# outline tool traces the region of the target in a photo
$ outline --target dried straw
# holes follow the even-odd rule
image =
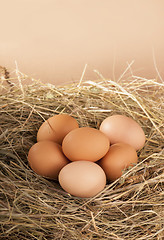
[[[145,79],[132,75],[128,80],[123,78],[117,82],[106,79],[97,72],[100,80],[92,81],[81,81],[77,83],[60,86],[45,84],[35,80],[29,85],[22,84],[29,77],[19,72],[18,84],[11,84],[13,79],[8,79],[9,85],[1,84],[3,92],[0,97],[0,171],[0,221],[1,225],[0,234],[0,239],[22,239],[48,239],[77,239],[81,240],[98,239],[141,240],[155,239],[162,240],[164,236],[164,156],[163,152],[164,140],[163,135],[164,131],[164,110],[163,106],[164,100],[163,82],[152,79]],[[110,115],[117,113],[132,117],[141,125],[146,135],[146,143],[143,149],[138,152],[139,163],[125,172],[121,178],[114,182],[106,185],[105,189],[95,197],[87,199],[76,198],[63,191],[57,182],[48,180],[34,173],[28,165],[27,158],[28,150],[36,141],[36,132],[43,121],[56,113],[68,113],[77,119],[80,126],[89,126],[98,128],[103,119]]]

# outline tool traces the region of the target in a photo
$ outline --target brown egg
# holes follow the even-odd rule
[[[97,164],[93,162],[87,161],[78,161],[67,164],[64,168],[63,167],[59,174],[59,182],[62,188],[67,192],[75,196],[85,198],[92,197],[96,195],[98,193],[103,190],[106,184],[106,177],[104,172],[102,168]]]
[[[113,144],[121,142],[126,143],[131,145],[137,150],[141,149],[144,146],[145,142],[145,135],[143,130],[138,123],[131,118],[123,115],[113,115],[109,117],[108,117],[101,123],[100,127],[100,131],[107,135],[109,139],[112,145]]]
[[[75,129],[68,133],[64,139],[62,144],[62,148],[64,153],[71,161],[86,160],[95,162],[96,161],[103,157],[107,152],[110,144],[108,139],[107,136],[100,131],[96,129],[89,127],[83,127],[81,128]]]
[[[107,180],[113,181],[117,179],[122,176],[122,171],[134,164],[137,163],[138,157],[136,151],[131,145],[123,143],[118,143],[112,145],[107,153],[102,159],[97,162],[102,168],[106,174]]]
[[[54,142],[50,141],[40,141],[42,142],[35,143],[30,149],[28,154],[28,158],[29,164],[33,171],[34,171],[39,175],[46,177],[50,179],[57,179],[58,177],[59,172],[65,165],[69,163],[69,161],[64,155],[62,151],[62,149],[60,145]]]
[[[52,117],[51,117],[42,124],[39,129],[37,135],[37,142],[47,140],[54,141],[60,144],[61,144],[64,137],[72,130],[79,127],[78,124],[78,122],[74,118],[67,114],[59,114]]]

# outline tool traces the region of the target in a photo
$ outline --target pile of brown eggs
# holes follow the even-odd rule
[[[50,118],[41,125],[37,134],[37,142],[30,149],[28,155],[28,160],[31,168],[38,174],[49,179],[53,179],[58,180],[63,189],[70,194],[79,197],[92,197],[104,189],[107,181],[114,181],[120,177],[121,177],[123,170],[127,169],[130,165],[136,164],[138,159],[136,151],[142,148],[145,143],[145,136],[144,132],[138,123],[131,118],[121,115],[112,115],[103,120],[99,130],[91,127],[79,127],[78,122],[74,118],[67,114],[58,114]]]

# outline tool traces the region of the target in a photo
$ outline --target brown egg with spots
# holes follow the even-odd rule
[[[120,142],[129,144],[135,148],[137,150],[141,149],[144,146],[145,142],[145,135],[143,130],[139,124],[136,121],[129,117],[122,115],[113,115],[108,117],[101,123],[100,127],[100,131],[104,133],[109,139],[112,145],[113,144],[118,143]]]
[[[64,153],[67,157],[69,159],[72,161],[85,160],[94,162],[98,160],[104,156],[107,152],[109,149],[109,144],[110,146],[109,140],[105,134],[98,130],[94,128],[88,127],[83,127],[81,128],[75,129],[68,133],[64,139],[62,144],[62,148]]]
[[[79,128],[78,123],[75,118],[67,114],[59,114],[52,117],[51,117],[42,124],[39,129],[37,135],[37,141],[43,141],[48,140],[53,141],[57,143],[62,144],[62,142],[64,138],[68,133],[74,129]]]
[[[130,166],[132,166],[137,163],[138,157],[136,151],[131,145],[123,143],[118,143],[112,145],[107,153],[102,159],[97,162],[102,168],[106,174],[107,180],[114,181],[120,177],[121,177],[123,170],[127,169]]]
[[[61,169],[70,162],[63,153],[60,145],[54,142],[50,141],[42,141],[35,143],[30,149],[28,155],[28,160],[29,164],[33,171],[37,173],[37,174],[50,179],[58,179],[58,175]]]

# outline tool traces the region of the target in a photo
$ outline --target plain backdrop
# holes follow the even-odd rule
[[[87,63],[84,79],[97,79],[98,77],[93,70],[96,69],[106,78],[118,80],[119,77],[127,67],[133,60],[132,68],[133,74],[139,76],[147,78],[156,78],[159,72],[162,78],[164,77],[164,0],[0,0],[0,65],[7,67],[11,72],[16,68],[15,60],[20,71],[36,79],[40,79],[44,82],[50,82],[56,84],[79,81],[85,65]],[[129,71],[125,77],[131,72]]]

